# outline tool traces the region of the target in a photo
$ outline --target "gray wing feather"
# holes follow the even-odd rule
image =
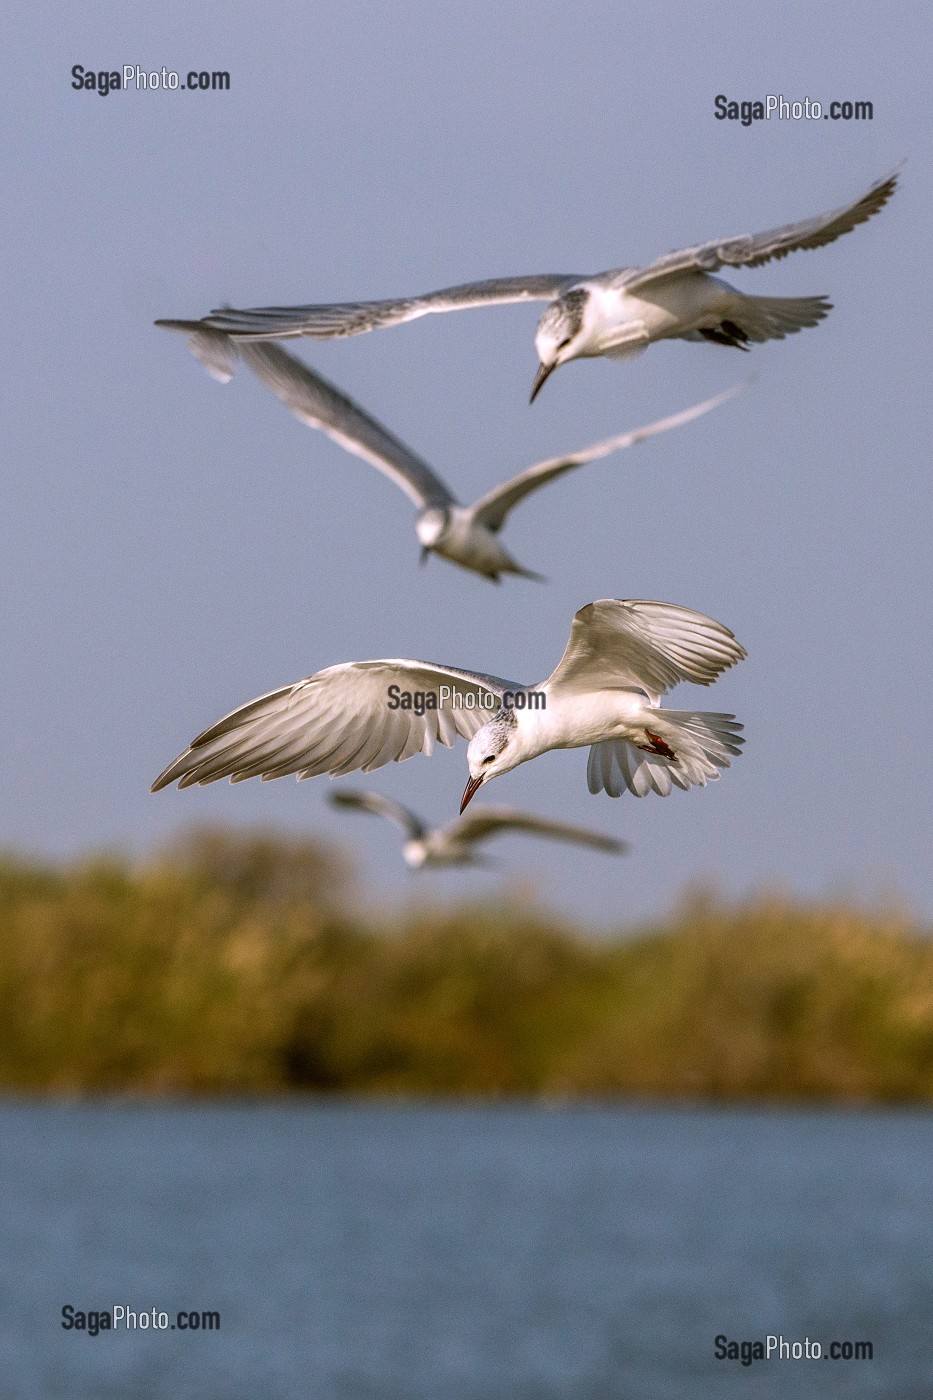
[[[395,482],[420,507],[434,506],[447,507],[456,503],[455,498],[430,467],[348,397],[296,357],[277,345],[269,343],[241,342],[238,347],[240,357],[253,372],[302,422],[325,433],[347,450],[369,462]]]
[[[203,319],[202,325],[239,337],[266,339],[306,336],[327,339],[351,336],[416,319],[424,315],[492,305],[532,301],[551,301],[566,287],[579,279],[578,274],[542,274],[486,280],[462,284],[415,297],[361,302],[244,309],[219,308]]]
[[[576,452],[539,462],[484,496],[473,508],[474,519],[494,531],[500,529],[508,514],[525,496],[566,473],[590,462],[687,423],[717,407],[738,393],[743,386],[737,385],[724,392],[682,411],[639,428],[593,444]]]
[[[151,791],[157,791],[177,781],[180,788],[213,782],[225,777],[238,782],[254,776],[266,780],[295,773],[300,777],[373,770],[391,761],[401,761],[417,753],[431,754],[436,742],[449,747],[457,736],[470,738],[494,712],[505,689],[521,689],[521,684],[469,671],[410,660],[392,659],[339,664],[246,703],[201,733],[157,778]],[[398,685],[402,691],[439,692],[440,686],[453,682],[463,695],[473,694],[475,708],[455,707],[450,700],[418,717],[414,710],[389,709],[389,685]],[[482,697],[490,697],[495,703],[484,709]]]
[[[422,839],[427,829],[422,821],[408,808],[391,798],[370,790],[339,789],[329,794],[329,801],[333,805],[355,810],[364,811],[388,820],[398,827],[411,839]]]
[[[444,834],[462,842],[477,842],[496,835],[515,831],[567,841],[614,853],[623,853],[629,848],[626,842],[571,824],[512,809],[490,807],[474,809],[444,829]]]
[[[816,248],[829,243],[850,231],[882,209],[895,191],[900,168],[874,183],[866,193],[847,205],[816,217],[763,232],[724,240],[713,240],[701,245],[667,254],[645,268],[628,270],[619,279],[617,284],[630,290],[670,275],[687,271],[713,272],[722,267],[757,267],[772,259],[778,259],[793,251]]]

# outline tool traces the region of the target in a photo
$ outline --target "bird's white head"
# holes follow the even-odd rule
[[[403,848],[403,856],[407,864],[414,869],[420,869],[426,863],[428,854],[426,845],[423,839],[412,838],[405,842]]]
[[[546,380],[556,367],[580,355],[584,331],[585,314],[589,293],[584,287],[570,289],[548,306],[540,318],[535,338],[535,345],[539,360],[539,367],[532,386],[531,401],[532,403]]]
[[[429,507],[421,512],[418,516],[415,525],[417,536],[422,546],[422,561],[428,553],[434,549],[449,528],[450,518],[449,512],[441,507]]]
[[[460,808],[461,815],[483,782],[507,772],[523,761],[516,742],[517,726],[515,712],[511,710],[501,710],[471,738],[467,753],[469,778],[464,791]]]

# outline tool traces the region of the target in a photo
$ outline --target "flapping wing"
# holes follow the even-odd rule
[[[180,788],[228,777],[235,782],[258,776],[266,780],[294,773],[303,779],[325,773],[342,775],[359,769],[367,772],[418,753],[431,754],[436,741],[450,747],[458,736],[469,738],[493,715],[503,691],[514,687],[512,682],[468,671],[409,660],[374,660],[334,666],[249,702],[208,728],[156,779],[151,791],[157,791],[177,781]],[[404,708],[405,693],[412,704],[417,692],[436,695],[438,708],[425,708],[420,717],[414,708]],[[464,699],[472,694],[474,709],[454,704],[452,696],[439,695],[443,686],[455,688]],[[399,707],[393,709],[392,685],[402,694]]]
[[[445,829],[445,833],[462,842],[478,842],[499,834],[521,832],[588,846],[594,849],[620,854],[628,849],[627,843],[585,828],[508,808],[480,807],[468,812],[456,822]]]
[[[485,306],[531,301],[551,301],[567,286],[579,280],[579,274],[540,274],[487,280],[463,284],[415,297],[364,302],[245,309],[217,308],[201,324],[237,337],[272,339],[306,336],[322,339],[346,337],[413,320],[425,315]],[[156,322],[167,326],[171,322]]]
[[[576,612],[565,653],[545,686],[580,691],[634,687],[644,690],[656,705],[666,690],[684,680],[708,686],[725,670],[747,655],[730,630],[707,616],[675,605],[655,601],[606,599],[594,602]]]
[[[673,274],[688,271],[713,272],[722,267],[756,267],[772,259],[779,259],[793,251],[820,247],[833,241],[869,219],[885,205],[893,193],[900,173],[899,169],[872,185],[868,191],[852,203],[822,215],[757,234],[740,236],[726,240],[716,240],[665,255],[646,268],[628,270],[620,276],[618,284],[630,290]]]
[[[200,321],[161,320],[154,323],[162,328],[178,331],[188,336],[188,348],[214,379],[221,383],[227,383],[234,374],[238,357],[234,343],[225,333],[213,330]]]
[[[501,527],[510,510],[528,494],[568,472],[593,461],[689,422],[716,408],[739,392],[743,385],[737,385],[690,408],[642,427],[593,444],[576,452],[539,462],[484,496],[473,508],[474,518],[495,532]]]
[[[329,794],[329,801],[333,805],[354,810],[364,811],[388,820],[401,829],[409,839],[420,839],[425,835],[426,829],[423,823],[412,811],[393,799],[370,790],[339,789]]]
[[[389,477],[420,507],[436,506],[447,507],[457,503],[446,486],[427,465],[356,404],[296,357],[279,346],[269,343],[242,342],[238,346],[240,357],[257,376],[302,422],[325,433],[347,450],[369,462]]]

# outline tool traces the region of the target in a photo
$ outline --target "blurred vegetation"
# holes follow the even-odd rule
[[[201,829],[142,866],[116,857],[60,866],[0,858],[0,1087],[15,1091],[225,1094],[299,1091],[426,1095],[650,1096],[679,1098],[922,1101],[933,1099],[933,941],[901,917],[838,905],[810,906],[772,895],[736,906],[696,895],[662,926],[593,939],[518,901],[412,913],[399,928],[353,912],[349,873],[336,852],[317,842],[259,833]]]

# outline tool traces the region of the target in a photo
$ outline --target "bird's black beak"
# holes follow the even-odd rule
[[[556,367],[556,362],[546,366],[542,362],[539,366],[533,382],[529,403],[533,403],[540,390],[547,379]]]
[[[483,777],[481,776],[476,778],[470,777],[466,785],[462,798],[460,808],[461,816],[481,785],[483,781]]]
[[[420,566],[425,566],[431,553],[431,549],[424,545],[421,549],[419,561]]]

